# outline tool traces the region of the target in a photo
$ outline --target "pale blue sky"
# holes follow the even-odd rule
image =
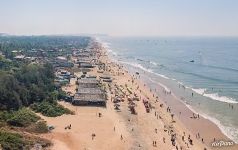
[[[4,33],[19,34],[59,34],[102,33],[111,35],[122,36],[182,36],[198,35],[211,36],[238,36],[238,0],[0,0],[0,32]]]

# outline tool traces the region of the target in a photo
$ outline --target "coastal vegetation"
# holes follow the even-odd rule
[[[37,122],[40,118],[41,117],[39,117],[34,113],[30,110],[26,108],[22,108],[17,111],[14,111],[7,114],[9,115],[8,118],[5,118],[8,124],[14,126],[22,127],[26,127],[32,124],[33,123]]]
[[[51,100],[51,95],[54,90],[54,75],[52,66],[49,64],[40,65],[38,64],[23,64],[18,70],[12,71],[0,71],[0,109],[3,110],[18,110],[20,107],[24,106],[28,106],[33,103],[36,102],[40,102],[46,99]]]
[[[17,133],[13,133],[4,131],[0,131],[0,141],[1,147],[2,149],[11,150],[9,149],[14,150],[16,150],[23,149],[24,145],[28,144],[27,143],[27,141],[24,141],[21,135]]]
[[[73,114],[73,112],[66,108],[65,108],[56,102],[51,102],[53,103],[46,101],[42,101],[44,102],[36,103],[32,104],[31,106],[32,110],[35,110],[33,111],[38,112],[44,115],[45,116],[52,117],[61,116],[63,114]]]
[[[36,143],[40,143],[41,146],[49,146],[51,142],[34,136],[34,133],[44,133],[48,132],[48,127],[46,122],[39,117],[36,113],[40,113],[45,116],[54,117],[64,114],[73,114],[73,112],[57,103],[57,100],[62,99],[66,96],[66,93],[59,88],[55,83],[55,76],[54,67],[50,60],[54,60],[58,56],[66,56],[70,59],[71,49],[75,46],[79,48],[84,48],[88,43],[90,38],[74,36],[69,37],[53,36],[36,36],[38,37],[30,36],[0,36],[0,113],[0,145],[1,145],[0,149],[30,149]],[[27,134],[21,132],[26,130]]]

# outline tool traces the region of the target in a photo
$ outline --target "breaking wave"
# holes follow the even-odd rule
[[[210,99],[220,101],[220,102],[233,103],[233,104],[238,103],[235,99],[229,97],[223,96],[219,96],[219,94],[217,93],[206,93],[207,89],[200,88],[198,89],[191,88],[193,91],[200,95],[210,98]]]

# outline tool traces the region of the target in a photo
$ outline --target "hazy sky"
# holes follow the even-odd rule
[[[0,0],[0,33],[21,34],[59,34],[102,33],[111,35],[122,36],[162,36],[183,35],[187,36],[192,35],[201,35],[220,36],[224,35],[229,36],[238,36],[238,0]]]

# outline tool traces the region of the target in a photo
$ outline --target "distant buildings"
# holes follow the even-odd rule
[[[63,85],[68,84],[70,81],[71,73],[65,70],[62,70],[60,69],[56,71],[55,76],[56,76],[55,79],[55,83],[60,86]]]
[[[72,62],[68,61],[66,57],[58,56],[57,58],[53,59],[50,61],[54,67],[69,67],[70,68],[74,66],[74,64]]]

